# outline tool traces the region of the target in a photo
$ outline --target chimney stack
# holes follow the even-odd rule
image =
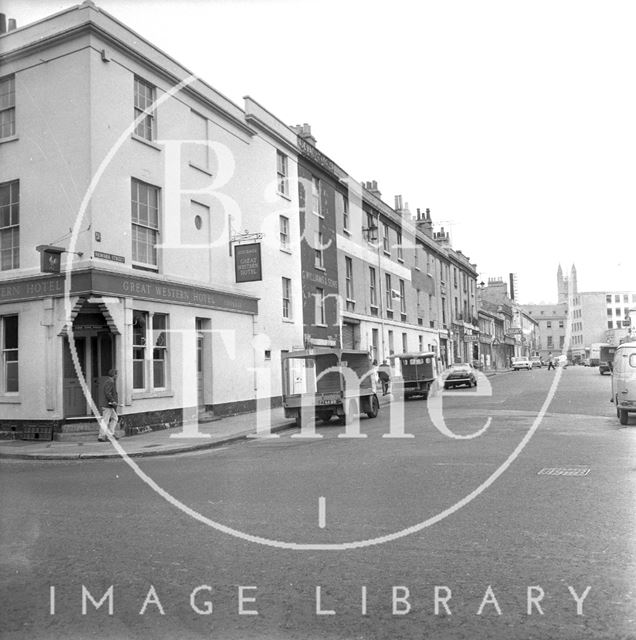
[[[381,193],[378,188],[378,185],[376,180],[372,180],[374,181],[368,181],[365,183],[363,183],[363,185],[367,191],[371,193],[379,199],[381,199]]]
[[[17,28],[17,24],[16,19],[10,18],[8,20],[8,31],[12,31],[16,29]]]
[[[446,246],[450,247],[450,238],[449,233],[444,231],[444,227],[441,227],[439,232],[433,233],[433,238],[436,242],[442,246]]]
[[[0,13],[0,34],[2,34],[6,33],[7,29],[6,22],[6,17],[4,13]]]
[[[309,144],[315,147],[317,142],[311,131],[311,127],[308,123],[304,123],[301,125],[295,125],[290,128],[295,131],[298,136],[304,140]]]
[[[417,210],[418,213],[416,221],[416,226],[418,230],[429,238],[433,238],[433,224],[431,220],[429,207],[426,209],[425,213],[421,213],[419,207]]]

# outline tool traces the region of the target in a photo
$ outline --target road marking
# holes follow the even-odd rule
[[[326,506],[325,497],[321,496],[320,495],[318,504],[319,508],[319,528],[324,529],[326,525]]]
[[[585,467],[578,467],[574,468],[544,468],[538,472],[538,475],[550,475],[573,476],[585,476],[589,474],[592,469]]]

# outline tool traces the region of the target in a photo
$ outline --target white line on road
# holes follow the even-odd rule
[[[319,527],[324,529],[326,525],[326,506],[325,497],[321,496],[320,495],[318,504],[319,508]]]

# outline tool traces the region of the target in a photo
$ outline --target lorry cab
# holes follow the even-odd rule
[[[426,399],[431,385],[436,378],[437,374],[437,365],[435,352],[423,352],[419,353],[405,353],[394,356],[399,362],[405,398],[418,395]]]
[[[302,426],[303,417],[311,414],[324,422],[329,422],[333,416],[337,416],[343,423],[348,424],[357,413],[366,413],[369,418],[375,418],[379,411],[379,402],[375,389],[375,369],[367,351],[328,348],[316,348],[307,350],[290,352],[282,354],[283,377],[283,391],[282,402],[286,418],[295,418],[298,427]]]
[[[624,343],[618,346],[614,355],[613,365],[611,373],[611,378],[612,394],[611,401],[615,403],[618,418],[621,425],[627,425],[628,421],[629,413],[636,413],[636,341]]]

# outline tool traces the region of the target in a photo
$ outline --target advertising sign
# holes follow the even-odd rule
[[[246,282],[258,281],[262,280],[261,246],[259,242],[250,244],[237,245],[234,247],[235,263],[235,278],[237,283]]]

